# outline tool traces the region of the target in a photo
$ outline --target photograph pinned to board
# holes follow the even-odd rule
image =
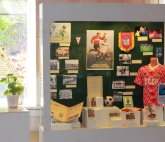
[[[158,104],[165,104],[165,83],[158,83]]]
[[[162,57],[162,47],[156,47],[156,57]]]
[[[112,89],[125,89],[125,79],[112,79]]]
[[[71,41],[71,23],[52,23],[50,27],[50,43],[64,43],[62,42],[66,43],[70,43]]]
[[[55,92],[51,92],[51,99],[57,99],[57,93]]]
[[[114,102],[122,102],[122,101],[123,95],[122,97],[123,93],[124,92],[113,91],[113,96]]]
[[[72,89],[62,89],[64,90],[59,90],[59,99],[72,99]]]
[[[119,64],[131,64],[131,54],[119,54]]]
[[[90,97],[90,106],[92,107],[96,107],[96,97]]]
[[[63,85],[76,85],[77,83],[77,75],[63,75]]]
[[[153,103],[152,105],[148,105],[146,106],[147,114],[148,119],[152,119],[156,118],[155,105]]]
[[[146,26],[138,26],[140,27],[135,27],[135,36],[148,36],[148,27]]]
[[[113,70],[114,66],[114,30],[87,30],[87,34],[86,51],[86,69],[89,70]]]
[[[60,59],[69,59],[69,47],[58,47],[55,52],[55,55]]]
[[[119,116],[119,111],[117,110],[110,110],[109,113],[109,117],[119,117],[120,115]]]
[[[162,29],[149,29],[149,39],[162,39]]]
[[[132,96],[123,96],[123,100],[124,108],[133,108],[134,107],[133,103],[133,99]]]
[[[140,52],[153,52],[153,43],[151,42],[140,42]]]
[[[50,89],[57,89],[57,76],[55,75],[50,75]]]
[[[126,119],[126,120],[130,121],[134,121],[135,119],[135,113],[132,111],[127,112],[125,113]]]
[[[117,66],[117,76],[129,76],[129,66]]]
[[[95,118],[95,112],[94,108],[89,108],[87,109],[88,113],[88,118]]]
[[[59,70],[60,68],[59,64],[59,60],[57,59],[54,59],[50,60],[50,70]]]
[[[79,60],[75,59],[73,60],[65,60],[65,70],[78,70],[79,68]]]

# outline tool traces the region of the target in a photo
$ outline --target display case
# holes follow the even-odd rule
[[[92,142],[109,141],[120,141],[124,138],[124,141],[158,141],[164,139],[163,131],[165,130],[164,115],[163,108],[164,100],[163,96],[159,97],[154,97],[159,93],[158,88],[163,85],[157,83],[165,83],[164,78],[164,73],[165,69],[164,64],[164,25],[165,17],[158,16],[165,12],[165,5],[119,4],[65,3],[42,3],[40,6],[40,61],[41,99],[43,106],[41,112],[40,141],[50,142],[54,139],[59,142],[67,141],[72,142],[80,141],[84,142],[88,141]],[[146,78],[142,76],[146,76],[151,69],[152,74]],[[144,89],[148,87],[151,87],[147,93]],[[152,66],[156,60],[156,67]],[[59,11],[62,7],[66,10]],[[137,133],[143,136],[139,137]],[[158,65],[157,72],[155,69]],[[154,90],[151,94],[150,90]],[[154,79],[151,78],[155,75]]]

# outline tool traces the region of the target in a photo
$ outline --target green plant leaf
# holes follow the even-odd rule
[[[2,83],[6,81],[8,79],[6,78],[2,78],[0,81],[0,83]]]
[[[9,93],[9,91],[7,89],[4,93],[4,95],[8,95]]]
[[[22,76],[16,76],[23,79],[25,78]]]
[[[14,74],[10,74],[6,75],[6,77],[14,76],[12,75]]]

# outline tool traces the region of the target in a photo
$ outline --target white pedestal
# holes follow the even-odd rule
[[[103,97],[96,97],[96,107],[103,108],[104,100],[103,102]],[[90,97],[87,97],[87,107],[91,107]]]
[[[65,130],[72,129],[72,127],[71,123],[62,123],[62,129]]]
[[[122,118],[120,117],[111,117],[110,120],[110,126],[113,127],[122,127],[123,125]]]
[[[19,108],[15,108],[1,107],[0,110],[0,141],[3,142],[29,142],[30,140],[30,118],[29,111],[26,109],[20,106],[17,107]]]
[[[56,123],[52,123],[51,126],[51,130],[57,130],[58,128],[58,124]]]
[[[94,106],[95,114],[95,118],[94,118],[96,122],[96,127],[101,127],[101,112],[99,108],[95,107]],[[83,126],[87,126],[87,119],[88,121],[87,112],[88,114],[87,110],[88,108],[87,107],[83,107],[82,112],[82,124]]]
[[[131,109],[134,111],[135,115],[135,119],[136,125],[140,125],[141,117],[141,111],[136,111],[139,110],[135,108]],[[127,124],[126,123],[126,112],[125,111],[121,111],[120,109],[120,116],[121,116],[123,121],[123,125]]]
[[[126,121],[126,124],[124,124],[128,127],[135,127],[136,126],[136,122],[134,121]]]
[[[163,124],[163,107],[161,107],[155,106],[156,117],[152,120],[158,120],[159,121],[159,125]],[[145,108],[142,110],[143,116],[143,120],[150,120],[147,116],[147,112]]]
[[[70,122],[72,126],[72,128],[79,128],[81,125],[80,121],[73,121],[71,122]]]
[[[143,123],[145,127],[150,127],[159,126],[159,121],[157,120],[143,120]]]
[[[109,126],[110,124],[109,118],[110,119],[109,115],[109,111],[112,110],[112,111],[115,110],[119,111],[119,108],[115,106],[111,107],[108,107],[100,108],[101,112],[101,126]]]

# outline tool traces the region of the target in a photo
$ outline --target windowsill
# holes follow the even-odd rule
[[[42,106],[33,106],[23,105],[19,105],[22,106],[27,109],[30,110],[39,110],[41,107]],[[44,107],[42,107],[42,108],[43,108]]]

